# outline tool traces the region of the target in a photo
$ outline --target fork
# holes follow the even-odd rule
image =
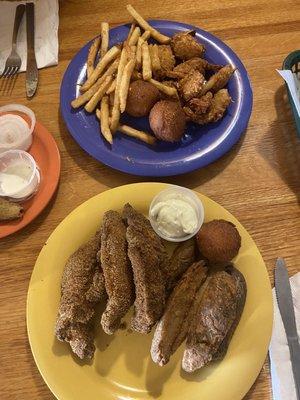
[[[25,10],[25,5],[23,4],[19,4],[16,9],[14,25],[13,32],[12,45],[12,49],[10,54],[6,61],[5,67],[0,77],[4,77],[8,78],[14,76],[19,70],[21,66],[21,59],[17,52],[16,51],[16,45],[18,32]]]

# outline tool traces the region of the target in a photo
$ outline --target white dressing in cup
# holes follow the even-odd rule
[[[156,233],[164,239],[175,242],[187,240],[196,234],[202,225],[204,218],[204,211],[203,206],[199,198],[191,190],[178,186],[174,185],[158,194],[153,200],[150,206],[149,212],[149,216],[151,224]]]

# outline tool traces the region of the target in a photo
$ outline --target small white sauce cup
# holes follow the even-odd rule
[[[153,199],[150,205],[149,210],[149,218],[151,225],[154,230],[159,236],[165,240],[172,242],[182,242],[187,240],[191,238],[196,235],[202,225],[204,221],[204,208],[202,203],[198,196],[191,190],[181,186],[174,185],[170,185],[168,188],[158,193]],[[187,200],[194,209],[196,213],[197,217],[197,226],[194,232],[190,234],[187,234],[181,237],[175,237],[167,236],[159,230],[157,221],[152,217],[151,211],[156,204],[164,200],[168,196],[174,194],[179,194],[187,199]]]
[[[3,173],[7,168],[17,164],[23,164],[29,168],[30,172],[26,178],[26,185],[19,190],[13,191],[15,192],[4,192],[0,182],[0,196],[5,197],[11,199],[15,201],[23,201],[27,199],[31,196],[37,191],[40,181],[40,173],[37,165],[34,159],[30,154],[25,151],[21,150],[10,150],[0,154],[0,173]]]

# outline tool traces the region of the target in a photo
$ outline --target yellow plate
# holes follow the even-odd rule
[[[97,320],[96,352],[93,361],[87,365],[71,355],[68,345],[57,341],[54,337],[54,326],[60,298],[60,285],[61,275],[67,258],[96,231],[99,226],[103,213],[109,209],[121,210],[125,202],[129,202],[140,211],[146,214],[152,197],[169,185],[158,183],[139,183],[120,187],[105,192],[90,199],[74,210],[54,231],[44,246],[37,260],[30,282],[27,301],[27,327],[32,352],[39,370],[50,389],[59,400],[69,400],[155,399],[166,400],[240,400],[250,388],[259,373],[266,356],[272,328],[272,302],[270,282],[263,260],[252,238],[237,220],[225,209],[205,196],[199,194],[204,206],[207,220],[222,218],[232,221],[237,227],[242,237],[242,247],[235,261],[237,267],[244,275],[247,282],[248,291],[246,303],[242,317],[230,345],[227,355],[221,362],[215,363],[198,372],[191,374],[184,373],[181,369],[181,359],[184,345],[180,347],[167,365],[161,368],[152,362],[149,352],[152,334],[142,335],[124,330],[111,337],[103,333]]]

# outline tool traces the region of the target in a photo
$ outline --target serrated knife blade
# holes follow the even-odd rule
[[[37,88],[38,82],[38,71],[35,54],[34,39],[35,32],[34,9],[34,3],[26,3],[26,18],[27,40],[27,58],[26,81],[26,91],[27,97],[31,98],[35,93]]]
[[[275,289],[278,306],[281,315],[287,338],[289,348],[292,367],[296,391],[297,399],[300,400],[300,348],[297,331],[291,290],[289,278],[284,259],[278,258],[276,262],[275,271]]]

